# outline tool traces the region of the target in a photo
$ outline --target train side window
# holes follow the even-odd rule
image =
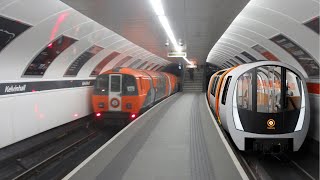
[[[216,78],[216,79],[213,90],[213,96],[215,97],[217,86],[218,83],[220,79],[220,75],[219,74]]]
[[[214,90],[217,77],[218,76],[214,77],[212,84],[211,91],[211,93],[214,97]]]
[[[223,93],[221,101],[221,103],[225,105],[226,101],[227,94],[229,86],[232,76],[228,76],[226,81],[225,84]]]

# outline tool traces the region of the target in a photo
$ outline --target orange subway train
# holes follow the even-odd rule
[[[156,103],[177,92],[178,86],[177,77],[169,73],[135,69],[118,67],[107,71],[99,75],[96,79],[93,92],[92,99],[93,110],[95,114],[95,121],[100,124],[107,125],[121,125],[129,123]]]

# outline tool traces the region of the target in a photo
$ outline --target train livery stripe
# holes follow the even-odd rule
[[[319,96],[320,92],[320,84],[316,83],[307,83],[307,88],[309,93],[316,94],[318,94]]]
[[[74,80],[54,81],[43,81],[27,82],[7,83],[0,83],[0,95],[6,95],[17,94],[33,92],[43,91],[59,89],[72,88],[82,87],[93,86],[95,80],[89,79],[87,80]]]

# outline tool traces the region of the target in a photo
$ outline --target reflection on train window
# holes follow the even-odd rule
[[[249,71],[240,76],[238,80],[238,84],[237,86],[238,88],[237,93],[237,97],[238,107],[242,109],[251,110],[252,110],[252,82],[252,72]]]
[[[70,46],[75,42],[78,41],[74,39],[66,36],[61,36],[51,43],[49,43],[45,49],[41,51],[31,63],[25,72],[24,75],[29,75],[42,76],[48,68],[56,58],[59,55],[66,49]]]
[[[109,87],[109,75],[103,74],[101,75],[97,78],[95,83],[94,94],[97,95],[108,95]]]
[[[0,16],[0,51],[5,48],[8,44],[29,28],[32,26],[26,25],[18,21],[11,20]]]
[[[118,75],[114,75],[112,76],[111,77],[111,92],[120,92],[120,88],[121,84],[120,85],[121,77]]]
[[[279,113],[279,112],[296,110],[300,109],[301,105],[301,80],[296,74],[289,70],[285,68],[277,66],[260,66],[262,67],[255,68],[239,77],[238,81],[237,100],[238,104],[238,108],[254,111],[262,113]]]

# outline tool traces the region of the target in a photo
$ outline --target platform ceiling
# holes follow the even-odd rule
[[[199,63],[205,63],[208,53],[233,20],[250,0],[162,0],[165,12],[168,18],[177,40],[181,39],[186,45],[186,50],[189,59],[197,59]],[[99,23],[121,35],[136,44],[155,54],[174,62],[177,59],[167,58],[167,52],[174,48],[164,46],[167,39],[165,32],[152,9],[149,0],[61,0],[85,15]]]

